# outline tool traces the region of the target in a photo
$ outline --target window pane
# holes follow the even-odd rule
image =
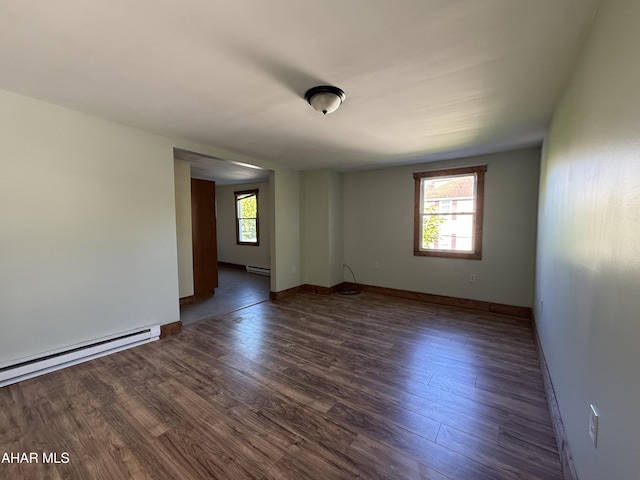
[[[424,205],[424,213],[431,213],[431,208],[434,207],[437,213],[473,213],[475,207],[474,203],[476,178],[475,174],[467,175],[427,178],[423,179]]]
[[[436,215],[423,215],[422,230],[422,242],[421,249],[429,249],[438,248],[436,246],[441,238],[440,228],[445,219]]]
[[[237,228],[236,233],[236,243],[239,244],[259,245],[258,201],[258,189],[244,191],[234,192],[236,204],[236,224]]]
[[[256,242],[257,240],[256,219],[239,219],[239,238],[241,242]]]
[[[257,198],[254,194],[250,196],[246,196],[238,200],[238,206],[239,218],[256,218],[257,214]]]
[[[414,255],[480,260],[482,256],[483,211],[486,164],[414,173]]]
[[[473,240],[474,220],[472,214],[444,215],[434,215],[423,215],[423,228],[422,249],[433,249],[463,251],[473,251]]]

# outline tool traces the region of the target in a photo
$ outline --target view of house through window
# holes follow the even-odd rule
[[[415,184],[414,255],[480,259],[481,257],[483,194],[485,166],[469,167],[414,173]]]
[[[235,192],[236,216],[236,243],[240,245],[259,245],[258,205],[258,189]]]

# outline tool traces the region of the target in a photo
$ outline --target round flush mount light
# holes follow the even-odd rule
[[[323,85],[310,88],[305,94],[305,99],[315,110],[324,114],[331,113],[335,111],[341,105],[345,98],[345,92],[339,88],[332,86]]]

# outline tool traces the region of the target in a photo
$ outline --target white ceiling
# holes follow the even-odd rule
[[[258,167],[208,156],[197,153],[176,148],[174,148],[174,158],[190,162],[191,166],[191,177],[199,179],[212,180],[216,181],[217,185],[234,185],[248,183],[265,182],[269,182],[269,171]]]
[[[485,153],[540,144],[556,103],[575,62],[598,0],[292,0],[58,0],[54,1],[0,0],[0,87],[165,135],[201,143],[254,158],[277,162],[300,170],[328,168],[344,171]],[[305,90],[319,84],[333,84],[346,91],[346,100],[337,112],[323,117],[304,102]]]

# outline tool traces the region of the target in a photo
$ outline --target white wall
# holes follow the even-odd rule
[[[579,65],[555,114],[546,146],[541,177],[536,291],[537,303],[536,320],[580,480],[623,479],[640,479],[640,369],[640,153],[640,63],[637,54],[640,43],[640,1],[605,0],[601,4]],[[590,403],[596,404],[600,415],[598,448],[591,444],[587,428]]]
[[[167,139],[90,116],[4,91],[0,92],[0,256],[0,364],[107,335],[151,324],[164,324],[179,320],[173,158],[172,145]]]
[[[302,178],[302,190],[303,204],[301,224],[303,242],[302,250],[304,271],[303,276],[304,283],[317,286],[330,287],[340,284],[343,280],[344,233],[343,228],[342,174],[328,170],[303,171]]]
[[[328,193],[327,182],[328,170],[304,171],[301,177],[302,215],[301,220],[302,242],[303,276],[303,282],[311,285],[328,286],[329,276],[329,265],[327,260],[329,255],[328,234],[329,227],[328,208]]]
[[[344,215],[345,263],[353,269],[358,283],[526,307],[532,306],[534,273],[537,194],[540,157],[539,147],[477,157],[344,174]],[[451,259],[413,256],[414,172],[457,166],[479,165],[488,164],[485,182],[483,260]],[[468,283],[470,273],[476,274],[477,283]],[[345,274],[344,280],[351,281],[350,274]],[[375,261],[380,266],[374,270]]]
[[[216,186],[216,207],[217,229],[218,261],[240,265],[247,265],[270,268],[270,234],[271,230],[270,223],[271,212],[270,199],[270,187],[268,182],[234,185]],[[258,246],[236,244],[235,191],[258,189],[259,241]]]
[[[274,233],[272,237],[271,274],[271,291],[280,292],[301,285],[301,229],[300,225],[301,203],[300,172],[282,168],[273,168],[274,172],[270,176],[270,184],[273,190],[273,207]]]
[[[332,286],[342,283],[344,276],[344,213],[343,190],[343,177],[341,173],[330,171],[328,178],[328,197],[329,203],[328,207],[329,229],[328,233],[329,255],[328,263],[329,265],[329,279],[328,286]]]
[[[188,297],[194,295],[193,258],[192,227],[191,206],[191,186],[190,163],[186,161],[174,159],[175,188],[176,218],[177,237],[179,294],[180,298]]]

